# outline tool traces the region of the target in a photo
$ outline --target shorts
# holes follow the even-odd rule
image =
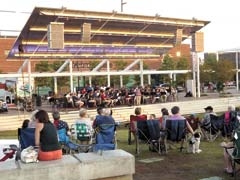
[[[61,159],[62,157],[62,149],[51,151],[44,152],[39,149],[38,156],[38,160],[43,161],[47,161]]]

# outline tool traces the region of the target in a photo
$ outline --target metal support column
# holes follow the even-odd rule
[[[32,97],[32,87],[33,89],[32,84],[33,86],[31,79],[32,79],[31,74],[31,62],[32,61],[28,60],[28,80],[29,88],[28,86],[29,96]]]
[[[200,72],[199,59],[197,53],[196,54],[196,61],[197,65],[196,63],[197,67],[197,97],[200,98],[200,91],[201,93],[200,84]]]
[[[192,93],[195,98],[196,98],[196,67],[197,69],[196,60],[196,55],[197,53],[196,52],[192,52],[192,68],[193,78],[193,82]]]
[[[120,87],[123,87],[123,77],[124,76],[120,75]]]
[[[110,63],[108,59],[107,61],[107,80],[108,86],[109,88],[111,83],[110,80]]]
[[[238,54],[238,50],[235,55],[236,67],[236,87],[238,92],[239,90],[239,75],[238,70],[239,68],[238,65],[239,67],[238,62],[239,64],[238,57],[239,59]]]
[[[58,94],[57,81],[57,77],[54,77],[54,94],[57,95]]]
[[[89,86],[92,87],[92,76],[89,76]]]
[[[140,63],[140,82],[142,83],[140,83],[142,87],[144,86],[144,82],[143,71],[143,61],[141,58]]]
[[[152,75],[148,74],[148,85],[151,85],[151,76]]]
[[[72,60],[70,60],[69,63],[70,77],[70,91],[73,92],[74,90],[73,85],[73,81],[72,68]]]

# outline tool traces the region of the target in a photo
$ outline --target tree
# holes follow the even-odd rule
[[[175,68],[175,63],[173,59],[172,59],[168,54],[164,56],[162,63],[159,69],[160,70],[174,70]],[[160,76],[160,81],[163,82],[169,82],[171,81],[170,77],[166,74],[164,74]]]
[[[223,90],[223,84],[224,82],[233,80],[235,73],[234,69],[235,69],[234,65],[231,61],[225,60],[223,60],[217,61],[215,56],[209,56],[209,57],[205,59],[204,64],[200,66],[200,78],[201,82],[212,82],[217,84],[217,90],[219,91]]]
[[[52,79],[51,77],[36,77],[35,80],[35,87],[41,86],[39,87],[47,86],[52,88],[53,90],[53,86]],[[39,63],[35,65],[35,71],[42,73],[43,72],[49,72],[51,71],[51,67],[48,61],[40,61]]]
[[[233,78],[235,74],[234,67],[233,63],[229,61],[225,60],[220,60],[222,61],[218,61],[217,65],[214,67],[215,73],[214,72],[215,81],[217,84],[217,89],[218,91],[222,91],[223,89],[223,83],[229,81],[231,81]]]
[[[164,58],[160,68],[160,70],[174,70],[176,66],[176,64],[174,60],[173,61],[173,57],[172,59],[169,55],[166,55]]]
[[[176,68],[176,69],[181,70],[186,70],[191,69],[189,60],[187,58],[183,57],[182,57],[177,61]],[[180,84],[185,84],[186,81],[190,75],[190,73],[185,73],[187,74],[181,74],[177,75],[177,82],[175,83]]]

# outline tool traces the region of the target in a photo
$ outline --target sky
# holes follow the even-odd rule
[[[239,7],[239,0],[166,0],[123,0],[124,4],[122,13],[145,15],[150,15],[154,16],[157,14],[163,17],[181,18],[188,19],[197,18],[195,19],[211,21],[208,25],[201,30],[204,32],[204,52],[213,52],[231,49],[240,49],[240,15],[238,15]],[[1,2],[0,11],[0,35],[19,35],[19,33],[23,28],[35,6],[36,7],[51,7],[58,8],[65,7],[69,9],[95,11],[111,12],[114,10],[121,13],[121,0],[8,0]],[[9,32],[17,30],[19,32]],[[7,30],[9,31],[2,31]]]

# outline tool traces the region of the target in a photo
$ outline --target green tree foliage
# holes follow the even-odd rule
[[[179,70],[186,70],[191,69],[190,65],[191,65],[188,59],[184,57],[180,57],[176,62],[177,62],[176,65],[176,69]],[[186,73],[188,74],[178,74],[177,76],[177,80],[176,84],[182,84],[184,85],[187,79],[191,76],[190,73]]]
[[[56,71],[60,68],[63,63],[62,61],[56,61],[51,63],[48,61],[40,61],[35,67],[35,71],[40,72],[54,72]],[[35,80],[35,87],[41,86],[40,87],[46,86],[51,88],[52,89],[54,88],[53,77],[36,77]],[[58,77],[57,82],[58,80],[58,87],[60,88],[64,86],[69,86],[69,77]],[[66,68],[62,71],[68,71],[69,69],[68,67],[64,67]]]
[[[167,54],[164,58],[160,68],[160,70],[175,70],[176,66],[176,64],[173,58],[172,58],[168,55]]]
[[[235,73],[234,68],[235,70],[234,64],[231,62],[227,60],[220,60],[214,68],[215,74],[214,72],[215,76],[214,75],[215,79],[216,82],[220,82],[224,83],[224,82],[233,80]]]
[[[209,57],[205,59],[204,64],[200,66],[200,80],[202,83],[205,82],[211,82],[216,83],[219,91],[222,90],[222,84],[227,81],[232,81],[234,77],[235,73],[234,69],[235,69],[234,65],[231,61],[225,60],[223,60],[217,61],[215,56],[209,56]]]
[[[41,86],[39,87],[47,86],[53,88],[52,78],[50,77],[36,77],[35,80],[35,87]],[[51,71],[51,67],[48,61],[40,61],[39,63],[35,65],[35,71],[42,73],[45,72],[49,72]]]

